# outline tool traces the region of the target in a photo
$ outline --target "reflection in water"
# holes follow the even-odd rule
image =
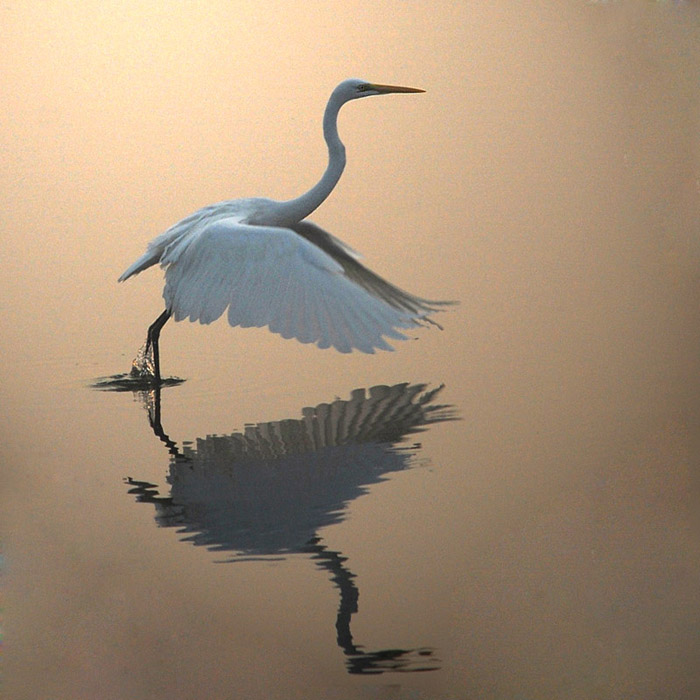
[[[329,572],[341,595],[336,622],[337,641],[346,656],[349,673],[381,673],[387,671],[425,671],[439,668],[430,648],[365,651],[353,642],[349,619],[358,609],[359,590],[341,552],[327,550],[316,533],[318,529],[341,521],[348,503],[367,491],[367,486],[382,480],[384,474],[408,468],[418,446],[397,446],[406,436],[425,429],[430,424],[456,418],[450,406],[430,403],[443,387],[427,391],[425,385],[400,384],[392,387],[378,386],[353,391],[350,399],[303,409],[301,418],[247,426],[244,431],[222,436],[208,436],[179,448],[161,426],[159,388],[149,394],[149,418],[153,431],[167,447],[171,455],[169,475],[170,496],[161,496],[156,485],[130,478],[126,480],[138,501],[154,504],[159,526],[178,528],[188,542],[214,550],[234,553],[226,561],[241,561],[300,553],[310,555],[318,567]]]

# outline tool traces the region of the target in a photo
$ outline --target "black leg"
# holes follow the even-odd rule
[[[160,333],[162,328],[171,316],[171,312],[166,309],[154,322],[149,328],[147,333],[146,354],[151,348],[153,353],[154,373],[154,379],[156,384],[160,387],[161,381],[159,362],[159,349],[158,342]]]

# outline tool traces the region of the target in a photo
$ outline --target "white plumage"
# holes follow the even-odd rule
[[[417,89],[378,85],[355,79],[342,82],[331,95],[324,117],[324,134],[329,150],[329,165],[320,182],[301,197],[285,202],[259,198],[228,201],[202,208],[151,241],[145,254],[137,260],[119,277],[120,282],[158,263],[165,269],[164,299],[167,309],[149,329],[146,350],[153,350],[154,378],[160,384],[158,341],[160,330],[171,315],[177,321],[188,319],[211,324],[226,312],[231,326],[268,327],[272,332],[323,348],[333,347],[342,352],[392,350],[386,339],[406,339],[399,330],[419,325],[448,302],[430,302],[397,289],[362,265],[353,249],[304,218],[323,202],[337,182],[345,166],[345,150],[337,134],[337,114],[343,103],[358,97],[395,92],[423,92]]]

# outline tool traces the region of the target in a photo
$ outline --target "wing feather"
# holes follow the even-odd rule
[[[240,273],[235,280],[226,296],[229,305],[228,322],[233,326],[250,327],[256,325],[249,320],[256,317],[256,305],[260,302],[254,291],[258,284],[260,276],[255,268],[254,258],[245,261],[240,267]]]
[[[310,343],[319,338],[319,334],[314,331],[314,324],[311,315],[312,295],[308,285],[301,285],[299,292],[299,298],[295,308],[296,318],[296,326],[299,330],[299,340],[303,343]]]
[[[346,276],[354,282],[378,298],[382,299],[395,308],[408,312],[418,317],[422,318],[443,309],[439,308],[457,303],[452,301],[434,301],[421,298],[404,291],[380,277],[360,263],[358,254],[337,238],[310,221],[304,220],[291,227],[295,232],[325,252],[334,260],[341,265]]]
[[[362,266],[348,249],[327,233],[307,222],[298,225],[305,234],[286,228],[247,225],[240,222],[239,217],[217,219],[192,231],[190,236],[177,238],[164,253],[160,263],[166,268],[164,298],[174,318],[209,323],[217,319],[228,309],[228,321],[233,326],[265,326],[286,338],[296,338],[304,343],[316,342],[320,348],[334,347],[343,353],[358,349],[371,354],[377,349],[392,350],[385,338],[406,339],[398,329],[420,325],[420,320],[436,309],[438,302],[428,302],[401,291]]]

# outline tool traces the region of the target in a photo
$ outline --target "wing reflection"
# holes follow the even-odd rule
[[[350,629],[351,616],[358,610],[359,591],[341,553],[326,549],[317,534],[318,529],[341,521],[348,503],[367,491],[369,485],[382,481],[387,473],[409,468],[419,446],[400,445],[410,435],[423,430],[431,424],[456,418],[450,406],[431,403],[443,387],[427,391],[425,385],[402,384],[354,390],[349,399],[302,409],[302,417],[247,426],[244,431],[222,436],[208,436],[179,448],[161,427],[160,392],[154,389],[149,398],[149,419],[154,432],[172,454],[168,477],[170,496],[161,496],[156,485],[128,478],[129,489],[138,501],[154,504],[158,524],[163,527],[176,527],[188,542],[231,554],[224,561],[241,561],[300,553],[309,555],[319,568],[326,570],[341,593],[336,623],[337,641],[346,656],[349,673],[381,673],[387,671],[424,671],[438,668],[432,648],[365,651],[354,643]]]

